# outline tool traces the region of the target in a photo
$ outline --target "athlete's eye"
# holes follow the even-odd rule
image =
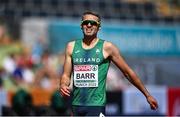
[[[90,24],[94,26],[99,26],[101,24],[99,22],[92,20],[85,20],[81,22],[81,25],[86,25]]]

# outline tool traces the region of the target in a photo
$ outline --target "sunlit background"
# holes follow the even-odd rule
[[[115,116],[146,115],[152,115],[171,116],[180,115],[180,0],[0,0],[0,115],[18,116],[19,115],[39,115],[43,116],[48,115],[57,115],[69,116],[71,113],[71,98],[63,99],[60,95],[58,89],[60,77],[62,73],[62,68],[64,60],[64,50],[67,43],[72,40],[79,39],[83,37],[80,27],[80,22],[82,13],[88,10],[94,11],[100,14],[102,18],[102,26],[98,35],[102,39],[112,42],[119,48],[123,57],[129,65],[138,75],[149,91],[157,100],[159,104],[159,108],[155,111],[151,110],[144,96],[131,84],[124,77],[122,73],[118,70],[114,64],[111,64],[109,70],[107,78],[107,99],[106,114]]]

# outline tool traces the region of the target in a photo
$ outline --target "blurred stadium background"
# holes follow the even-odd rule
[[[180,115],[180,27],[180,0],[0,0],[0,114],[12,116],[23,115],[70,115],[70,105],[71,99],[63,99],[59,94],[58,89],[59,79],[62,72],[62,67],[64,59],[64,49],[67,42],[82,37],[80,26],[80,22],[81,16],[84,11],[91,10],[99,13],[102,18],[102,27],[99,34],[100,38],[110,41],[118,46],[124,58],[128,63],[137,73],[148,89],[159,102],[159,107],[157,111],[151,111],[143,95],[124,78],[121,72],[111,63],[107,79],[107,105],[106,109],[107,115],[119,115],[123,116],[138,115],[152,115],[171,116]]]

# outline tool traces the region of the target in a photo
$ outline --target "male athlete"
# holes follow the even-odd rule
[[[156,101],[150,94],[136,74],[127,64],[123,59],[120,54],[119,50],[116,46],[109,42],[102,40],[97,37],[97,34],[100,28],[101,24],[101,20],[99,15],[95,13],[91,12],[85,12],[82,17],[81,28],[83,32],[84,36],[83,38],[75,41],[69,42],[67,45],[65,55],[64,71],[61,78],[60,83],[60,91],[61,95],[65,97],[70,96],[70,89],[69,87],[71,79],[71,73],[73,73],[73,80],[72,103],[72,111],[74,116],[98,116],[101,114],[105,115],[106,93],[106,78],[109,66],[111,60],[122,72],[127,79],[143,93],[147,100],[152,110],[158,109],[158,105]]]

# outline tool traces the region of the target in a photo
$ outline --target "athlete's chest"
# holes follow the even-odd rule
[[[104,59],[102,55],[102,52],[100,48],[96,48],[92,50],[85,50],[77,49],[75,50],[73,55],[72,58],[74,64],[96,64],[96,65],[100,64],[103,60]]]

